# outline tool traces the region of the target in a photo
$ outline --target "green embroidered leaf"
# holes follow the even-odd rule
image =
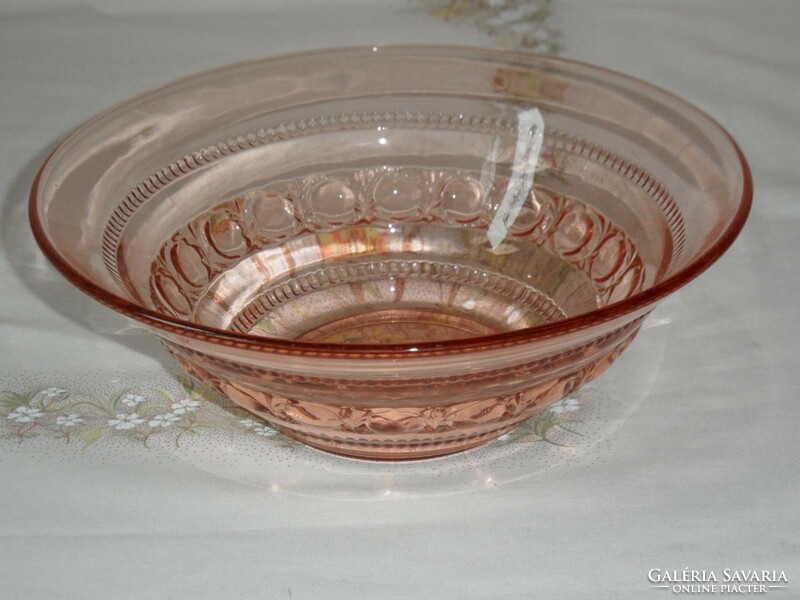
[[[113,412],[117,411],[117,406],[120,401],[124,396],[130,392],[126,389],[114,395],[111,399],[109,404]]]
[[[554,413],[549,410],[545,410],[534,418],[531,423],[531,430],[545,441],[551,443],[555,443],[549,437],[549,431],[555,427],[559,427],[572,433],[578,433],[567,429],[564,425],[568,423],[577,422],[577,420]]]
[[[30,400],[30,394],[18,393],[7,391],[0,391],[0,405],[13,410],[14,409],[20,406],[27,405]]]
[[[191,400],[207,401],[218,398],[219,394],[214,388],[207,384],[198,382],[188,387],[183,386]]]
[[[168,404],[172,404],[174,401],[173,397],[167,392],[162,389],[158,388],[157,387],[156,392],[166,400]]]
[[[99,440],[100,440],[104,433],[104,430],[100,428],[94,427],[92,428],[88,428],[83,430],[78,434],[78,438],[83,442],[86,448],[93,445]]]

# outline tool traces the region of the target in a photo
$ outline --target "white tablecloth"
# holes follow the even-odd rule
[[[507,40],[502,19],[494,39],[480,20],[444,20],[429,11],[434,2],[247,2],[68,2],[10,0],[0,6],[0,389],[7,404],[0,432],[0,598],[644,598],[676,595],[648,580],[649,570],[724,570],[784,570],[788,587],[767,589],[766,596],[800,597],[800,504],[798,500],[800,399],[798,388],[800,180],[800,3],[793,0],[554,0],[548,26],[559,32],[563,55],[631,73],[682,95],[720,120],[740,143],[752,165],[756,188],[752,217],[735,246],[708,273],[663,303],[632,347],[602,380],[577,400],[586,405],[574,433],[559,431],[561,445],[520,439],[457,457],[394,467],[337,459],[262,435],[211,403],[200,411],[212,426],[177,441],[168,431],[145,444],[108,424],[107,429],[65,425],[30,428],[6,416],[24,394],[37,394],[39,403],[125,395],[127,403],[168,402],[193,397],[177,383],[174,367],[156,341],[77,292],[44,261],[27,230],[26,200],[33,176],[48,152],[63,135],[93,114],[142,90],[199,70],[255,56],[326,46],[422,42],[488,45]],[[486,2],[484,13],[498,15],[497,2]]]

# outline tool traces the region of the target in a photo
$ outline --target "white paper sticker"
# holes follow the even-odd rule
[[[509,229],[516,219],[533,185],[535,170],[543,143],[545,126],[542,115],[537,108],[518,113],[518,132],[513,165],[511,174],[505,194],[497,209],[488,229],[488,236],[492,249],[496,248],[505,238]],[[484,166],[484,174],[488,173]]]
[[[497,159],[498,161],[501,140],[500,137],[496,137],[489,155],[482,165],[481,176],[479,184],[482,194],[484,198],[488,197],[495,178]]]

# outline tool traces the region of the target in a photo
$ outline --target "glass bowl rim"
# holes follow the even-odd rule
[[[206,70],[173,80],[138,94],[101,112],[72,131],[49,154],[35,176],[30,192],[28,208],[30,225],[36,242],[49,261],[77,288],[105,306],[158,330],[230,347],[281,354],[370,358],[407,358],[494,349],[533,342],[587,329],[646,308],[685,285],[717,261],[732,244],[742,230],[752,206],[753,182],[748,162],[736,141],[714,118],[690,102],[658,86],[628,75],[586,62],[524,51],[459,45],[411,44],[402,45],[358,46],[312,50],[280,54],[237,62]],[[165,315],[110,292],[86,278],[63,258],[47,236],[38,213],[41,181],[53,161],[79,136],[98,122],[108,119],[128,106],[171,88],[227,71],[263,63],[337,54],[372,55],[379,53],[427,52],[432,58],[452,56],[464,59],[491,61],[499,64],[539,62],[583,68],[602,76],[614,77],[648,89],[666,102],[682,105],[722,133],[739,160],[742,176],[742,195],[731,221],[713,245],[676,272],[652,286],[625,299],[591,311],[542,325],[489,335],[432,342],[382,344],[343,344],[302,341],[238,333],[206,326]]]

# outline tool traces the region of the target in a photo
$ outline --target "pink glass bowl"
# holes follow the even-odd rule
[[[753,187],[745,159],[729,135],[701,111],[658,88],[597,67],[524,53],[448,47],[388,47],[332,50],[248,62],[197,75],[143,94],[93,119],[70,136],[47,159],[32,188],[30,212],[33,231],[43,251],[70,281],[99,301],[145,325],[186,370],[290,436],[327,451],[363,458],[406,459],[442,455],[473,447],[497,437],[602,373],[628,345],[658,301],[702,272],[727,249],[745,223]],[[542,121],[522,127],[535,107]],[[490,241],[489,226],[500,223],[500,237]]]

